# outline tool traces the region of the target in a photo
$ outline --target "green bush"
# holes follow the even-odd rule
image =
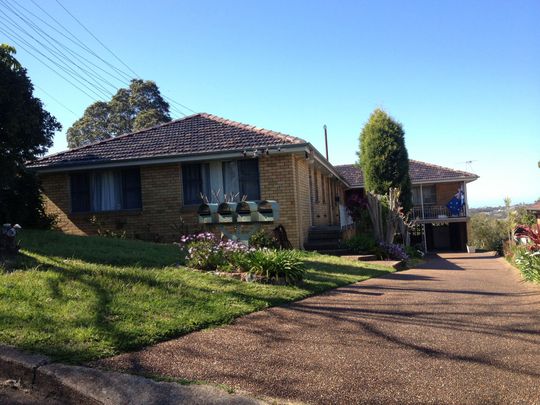
[[[355,253],[363,253],[368,254],[373,253],[377,246],[377,243],[372,235],[361,234],[357,234],[350,239],[344,242],[345,247],[349,249]]]
[[[263,277],[268,281],[279,283],[287,283],[287,284],[299,282],[303,279],[305,272],[305,267],[304,262],[298,252],[291,250],[269,250],[265,249],[251,252],[247,255],[248,259],[246,263],[249,267],[248,271],[251,274]]]
[[[481,249],[492,250],[499,250],[502,241],[508,238],[507,229],[507,224],[503,221],[494,218],[482,213],[471,216],[471,231],[469,245],[471,245]]]
[[[533,252],[529,250],[524,247],[518,247],[515,251],[514,261],[517,266],[521,272],[523,276],[523,278],[529,281],[540,283],[540,251]]]
[[[409,258],[414,258],[418,259],[423,257],[423,252],[412,246],[405,246],[405,251]]]
[[[279,248],[278,242],[273,236],[268,234],[265,230],[261,229],[255,233],[250,237],[248,242],[249,246],[259,249],[266,248],[271,249],[275,249]]]

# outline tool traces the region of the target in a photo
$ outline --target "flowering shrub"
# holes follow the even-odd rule
[[[248,273],[268,281],[291,283],[301,280],[304,274],[304,264],[297,252],[276,250],[251,248],[242,243],[231,240],[222,240],[211,233],[205,232],[203,233],[182,236],[178,244],[186,256],[186,264],[190,267],[200,270],[209,271],[219,270],[223,271]]]
[[[179,246],[186,255],[186,264],[190,267],[207,271],[215,270],[219,268],[225,270],[233,271],[243,267],[244,257],[251,249],[245,244],[231,240],[221,240],[215,234],[208,232],[197,233],[199,234],[183,235],[180,239]]]
[[[395,260],[408,260],[409,258],[408,254],[407,254],[403,245],[388,243],[381,242],[379,245],[380,249],[384,255],[388,258]]]
[[[515,255],[515,262],[517,266],[526,280],[535,282],[540,284],[540,250],[531,250],[521,247],[516,250]]]
[[[189,235],[183,235],[180,239],[179,246],[186,256],[185,255],[186,264],[190,267],[202,270],[215,270],[223,261],[223,250],[219,247],[220,241],[215,235],[209,232]]]
[[[532,252],[540,251],[540,233],[531,227],[520,225],[515,230],[513,235],[517,238],[524,238],[528,240],[528,249]]]

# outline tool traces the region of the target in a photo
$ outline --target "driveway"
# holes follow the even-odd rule
[[[100,361],[99,365],[132,372],[158,374],[181,378],[225,384],[253,394],[316,404],[390,403],[463,404],[495,403],[504,404],[540,404],[540,288],[521,282],[518,272],[490,254],[440,254],[419,268],[365,281],[282,307],[274,308],[245,316],[229,326],[194,333],[132,353]]]

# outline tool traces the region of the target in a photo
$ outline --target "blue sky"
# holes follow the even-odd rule
[[[351,163],[357,159],[358,134],[374,108],[381,106],[404,125],[409,157],[455,168],[471,170],[482,177],[469,186],[469,205],[502,204],[506,194],[515,202],[531,202],[540,196],[540,70],[540,1],[339,1],[214,1],[91,1],[60,0],[64,5],[142,78],[155,80],[165,94],[193,109],[302,137],[324,152],[323,125],[328,125],[330,158],[333,164]],[[66,148],[65,131],[93,100],[54,74],[19,46],[18,57],[37,86],[36,93],[65,127],[56,137],[52,153]],[[119,64],[52,0],[43,0],[38,3],[106,59]],[[43,13],[27,0],[16,0],[42,17]],[[0,32],[0,42],[13,42]],[[50,95],[72,110],[74,114],[58,104]]]

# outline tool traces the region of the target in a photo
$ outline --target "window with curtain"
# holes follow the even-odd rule
[[[411,192],[412,190],[412,200],[413,204],[418,206],[422,204],[421,201],[423,195],[423,201],[424,205],[432,205],[436,204],[436,185],[432,185],[428,186],[422,186],[422,192],[419,186],[412,187]]]
[[[432,205],[436,204],[436,189],[435,185],[430,185],[432,186],[423,186],[422,188],[423,200],[425,205]]]
[[[260,200],[259,168],[258,167],[258,159],[250,159],[246,160],[241,160],[222,162],[223,186],[225,194],[237,195],[239,201],[245,194],[248,200]]]
[[[211,199],[210,180],[210,175],[209,164],[205,163],[197,163],[195,164],[186,164],[182,165],[182,174],[183,188],[184,204],[198,204],[202,202],[201,193]]]
[[[140,179],[140,172],[138,168],[133,169],[115,170],[106,170],[71,174],[71,200],[72,212],[89,212],[112,211],[130,209],[140,209],[142,205]]]

